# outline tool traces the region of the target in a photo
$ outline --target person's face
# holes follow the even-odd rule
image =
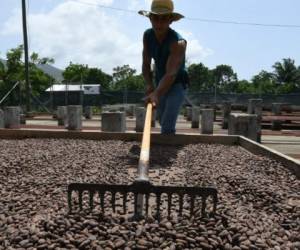
[[[169,27],[172,22],[172,17],[169,15],[157,15],[151,14],[150,16],[150,20],[153,28],[155,32],[159,35],[165,34],[169,28]]]

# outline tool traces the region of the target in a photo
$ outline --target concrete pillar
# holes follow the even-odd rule
[[[213,130],[214,116],[214,109],[202,109],[201,112],[201,134],[213,134]]]
[[[251,114],[241,114],[235,113],[230,115],[229,122],[228,134],[231,135],[241,135],[246,137],[252,140],[257,141],[259,136],[257,132],[258,130],[258,119],[257,115]]]
[[[0,128],[4,128],[4,114],[3,110],[0,109]]]
[[[223,107],[222,105],[223,110],[222,114],[223,118],[222,123],[222,128],[224,129],[228,129],[228,124],[229,118],[231,111],[231,102],[227,101],[223,102]]]
[[[186,111],[187,117],[186,116],[187,121],[191,121],[192,119],[192,107],[186,107]]]
[[[215,103],[214,102],[211,106],[212,110],[213,108],[214,114],[214,121],[216,121],[217,113],[217,104]]]
[[[101,114],[101,127],[102,131],[109,132],[125,132],[126,130],[126,117],[125,112],[106,112]]]
[[[281,115],[282,103],[272,103],[272,109],[273,115],[278,116],[280,116]],[[272,119],[271,129],[274,130],[281,130],[282,128],[282,121],[280,120],[275,120],[277,119],[273,120]]]
[[[92,119],[93,111],[93,110],[92,106],[85,106],[84,109],[84,115],[85,119]]]
[[[52,117],[53,119],[57,119],[57,110],[55,111],[53,111]]]
[[[250,114],[256,114],[260,119],[262,116],[262,112],[263,100],[261,99],[249,99],[248,102],[248,106],[247,113]]]
[[[69,105],[67,108],[68,122],[68,126],[67,126],[69,130],[81,130],[82,128],[82,106],[80,105]]]
[[[183,116],[186,120],[187,114],[187,106],[184,106],[183,109]]]
[[[136,126],[135,128],[136,132],[143,132],[145,119],[146,111],[147,110],[143,107],[137,107],[136,110]]]
[[[199,123],[200,111],[200,107],[193,107],[192,110],[192,122],[191,127],[194,128],[199,128]]]
[[[126,111],[127,115],[131,117],[135,116],[135,109],[136,109],[135,105],[129,105],[126,109]]]
[[[26,116],[21,106],[19,106],[20,121],[20,125],[21,124],[25,125],[26,123]],[[29,114],[29,117],[33,117],[32,114]]]
[[[20,108],[17,106],[11,106],[9,107],[5,107],[4,110],[4,127],[7,128],[16,129],[20,128]]]
[[[24,114],[20,114],[20,124],[26,125],[24,124],[26,124],[26,115]]]
[[[68,113],[67,106],[58,106],[57,109],[57,116],[58,124],[59,126],[63,126],[67,127],[68,123]]]
[[[261,99],[249,99],[248,106],[248,114],[253,114],[257,115],[257,142],[261,142],[261,128],[262,116],[263,104],[263,100]]]

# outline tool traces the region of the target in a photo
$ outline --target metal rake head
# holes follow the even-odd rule
[[[83,210],[83,193],[86,192],[89,194],[89,207],[92,211],[94,208],[94,197],[97,193],[99,196],[101,209],[104,213],[104,206],[105,194],[110,193],[111,195],[111,203],[113,212],[116,213],[116,194],[121,194],[123,202],[123,210],[124,214],[127,213],[127,207],[128,197],[131,192],[134,196],[134,214],[137,215],[138,207],[138,196],[143,195],[145,202],[145,215],[149,216],[149,203],[150,195],[155,194],[156,212],[155,216],[158,220],[160,217],[160,208],[163,195],[167,195],[167,203],[168,217],[171,215],[172,196],[176,194],[179,198],[179,215],[182,216],[184,199],[186,195],[190,198],[190,204],[189,208],[190,212],[190,216],[194,216],[195,202],[196,197],[200,197],[202,202],[201,207],[201,212],[202,216],[206,216],[207,199],[212,197],[213,207],[213,213],[215,213],[218,199],[216,187],[187,187],[165,186],[155,186],[147,181],[136,181],[129,185],[118,185],[98,184],[76,183],[69,184],[68,189],[68,204],[70,212],[72,211],[72,192],[78,192],[78,199],[79,209]]]

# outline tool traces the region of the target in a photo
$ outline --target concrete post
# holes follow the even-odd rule
[[[82,106],[80,105],[70,105],[67,107],[68,119],[68,126],[67,126],[69,130],[81,130],[82,128]]]
[[[262,103],[263,105],[262,101],[264,100],[260,99],[249,99],[248,102],[248,106],[247,113],[250,114],[254,114],[258,115],[258,116],[262,114]]]
[[[186,107],[186,111],[187,117],[186,116],[187,121],[191,121],[192,119],[192,107]]]
[[[223,114],[222,129],[228,129],[228,124],[229,118],[231,111],[231,102],[227,101],[223,102]]]
[[[143,107],[137,107],[136,110],[136,126],[135,128],[136,132],[143,132],[145,119],[146,111],[147,110]]]
[[[102,131],[109,132],[125,132],[126,130],[126,117],[125,112],[106,112],[101,114],[101,127]]]
[[[253,114],[257,115],[257,142],[261,142],[261,126],[262,118],[263,100],[261,99],[249,99],[248,106],[248,114]]]
[[[67,106],[58,106],[57,109],[57,114],[58,126],[63,126],[67,127],[68,123],[68,113]]]
[[[200,111],[200,107],[193,107],[192,110],[192,122],[191,127],[194,128],[199,128],[199,123]]]
[[[214,113],[214,121],[216,121],[217,115],[217,104],[215,103],[213,103],[211,107],[213,109]]]
[[[92,119],[93,111],[92,106],[85,106],[84,109],[84,115],[85,119]]]
[[[4,126],[5,128],[16,129],[20,128],[20,108],[17,106],[11,106],[9,107],[5,107],[4,110]]]
[[[213,134],[213,130],[214,116],[214,109],[202,109],[201,112],[201,134]]]
[[[136,109],[135,105],[129,105],[126,110],[127,110],[127,114],[130,118],[131,117],[135,116],[135,109]]]
[[[20,125],[21,124],[25,125],[26,123],[26,116],[21,106],[19,106],[20,121]],[[30,118],[30,115],[29,116]]]
[[[184,106],[183,109],[183,116],[186,120],[187,114],[187,106]]]
[[[279,116],[281,115],[282,103],[272,103],[272,111],[275,116]],[[275,120],[277,119],[273,120],[272,119],[271,129],[274,130],[281,130],[282,128],[282,121],[280,120]]]
[[[230,115],[229,122],[228,134],[231,135],[241,135],[255,141],[258,141],[258,136],[259,136],[257,132],[258,130],[258,123],[257,119],[258,119],[257,115],[251,114],[239,114],[235,113]]]
[[[3,110],[0,109],[0,128],[4,128],[4,114]]]
[[[21,115],[20,113],[20,124],[21,124],[25,125],[26,123],[26,115],[22,113]]]

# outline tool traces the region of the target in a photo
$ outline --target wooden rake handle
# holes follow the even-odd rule
[[[152,109],[152,103],[148,103],[147,106],[144,128],[142,140],[142,144],[141,148],[139,161],[138,168],[138,176],[137,181],[145,181],[149,182],[148,171],[149,173],[149,166],[150,146],[150,139],[151,129]]]

